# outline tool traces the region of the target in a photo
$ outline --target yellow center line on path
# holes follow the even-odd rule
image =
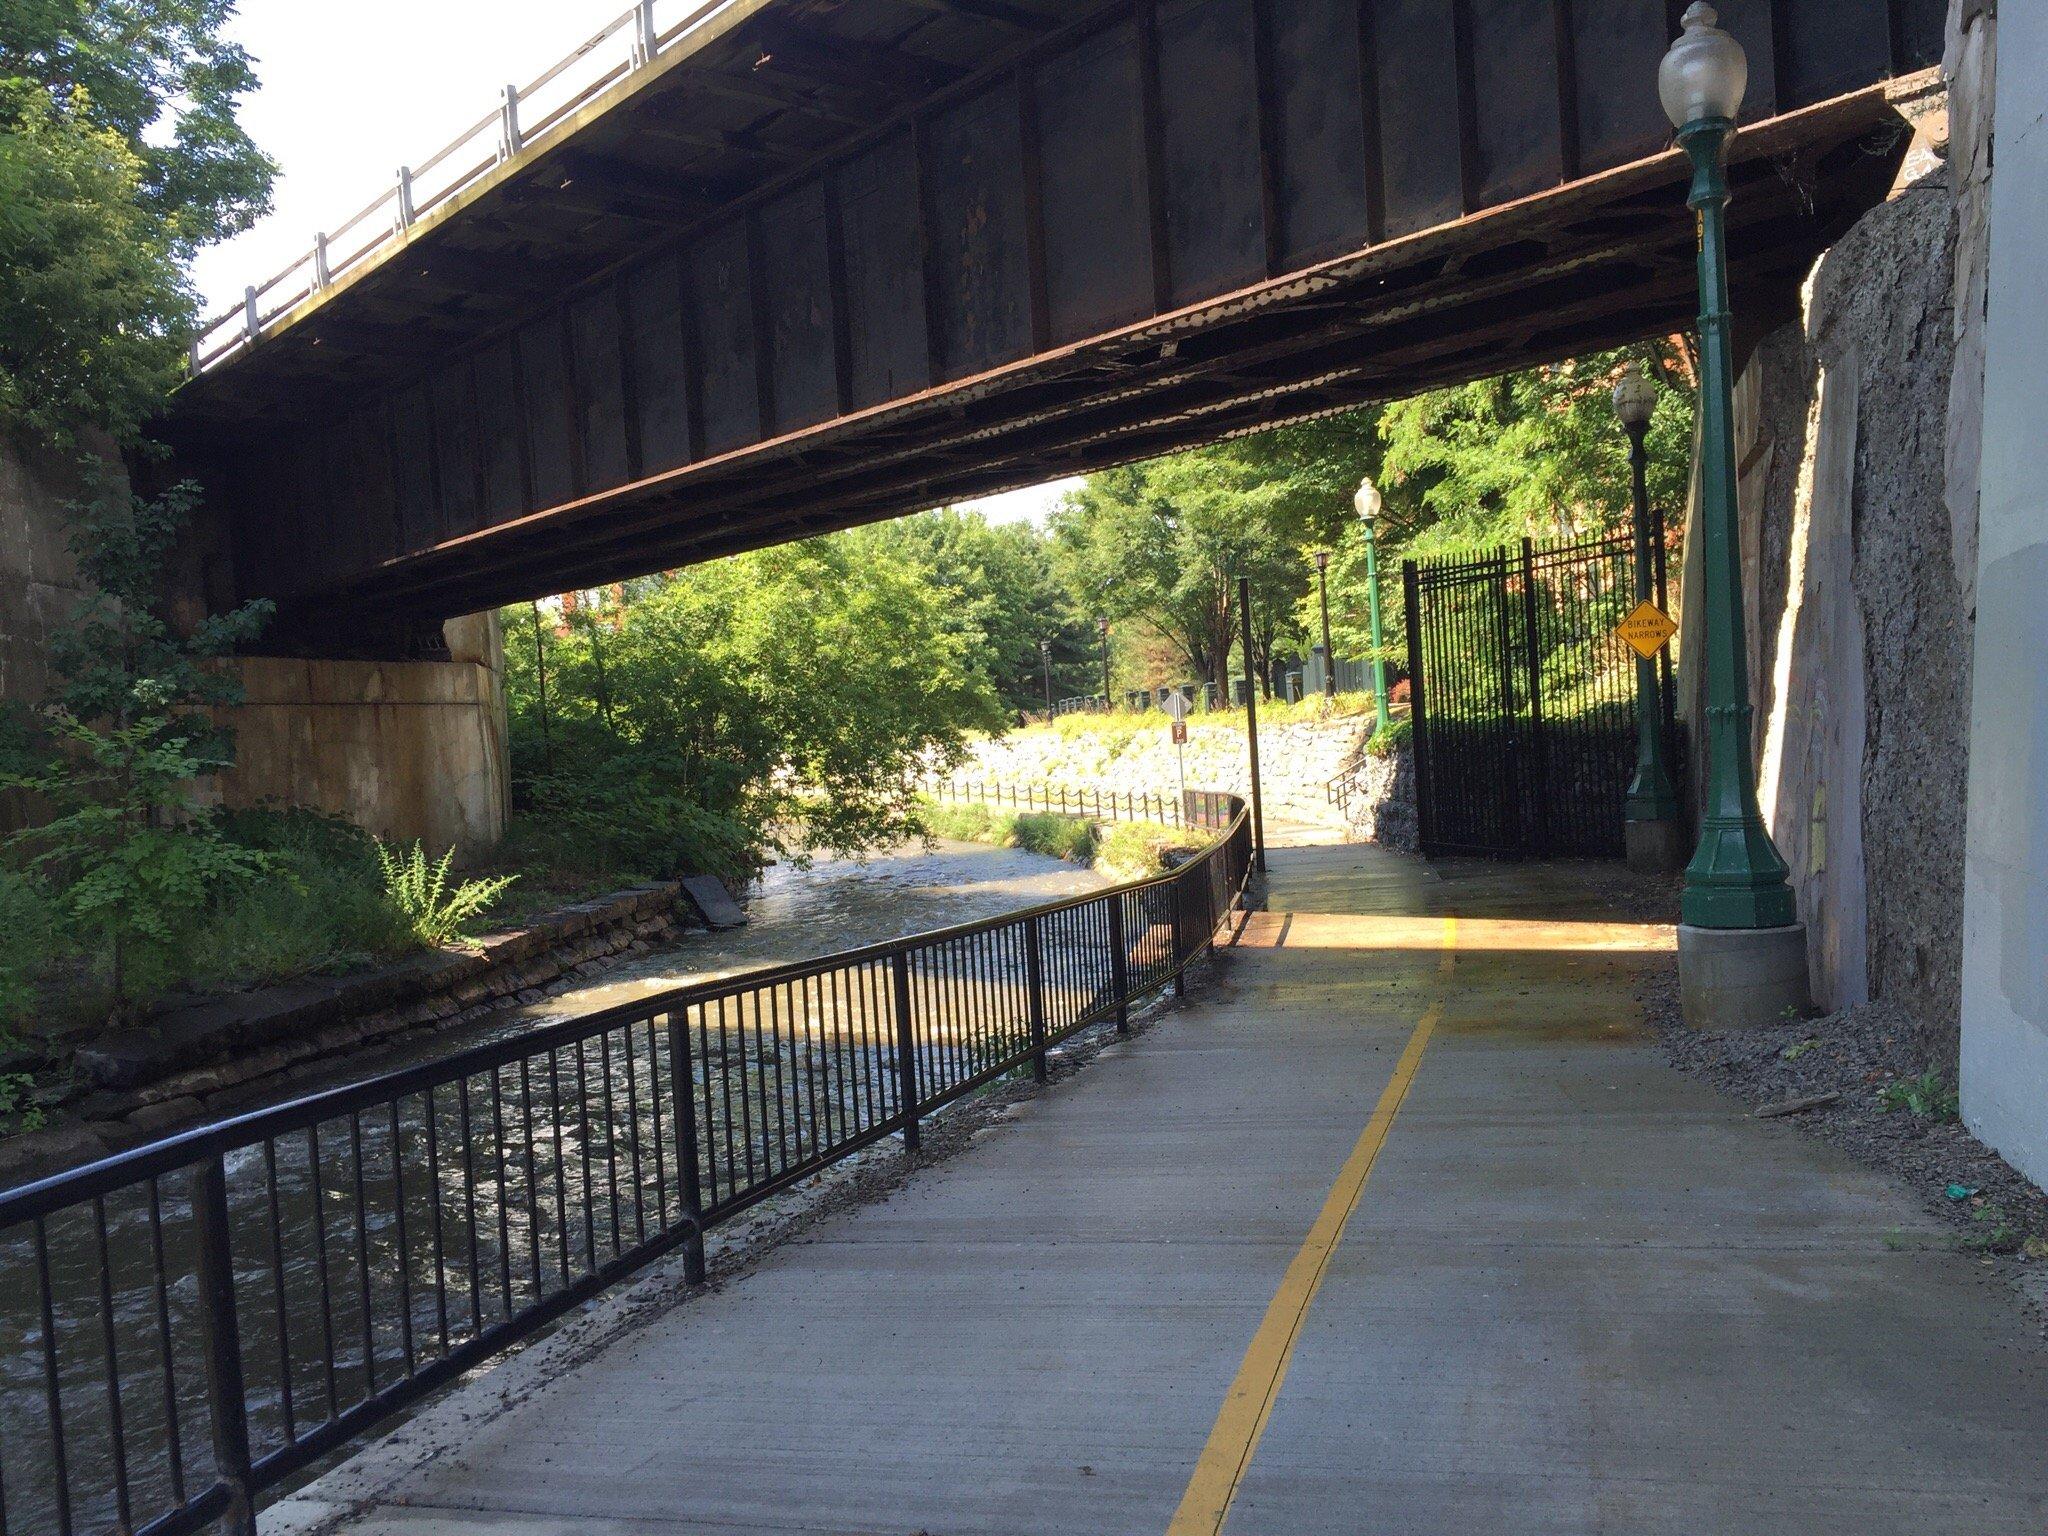
[[[1446,998],[1439,994],[1419,1018],[1389,1080],[1299,1250],[1292,1259],[1231,1384],[1181,1502],[1167,1530],[1167,1536],[1219,1536],[1276,1401],[1304,1321],[1329,1264],[1418,1071],[1421,1059],[1443,1014]],[[1455,969],[1456,917],[1445,916],[1437,975],[1447,979]]]

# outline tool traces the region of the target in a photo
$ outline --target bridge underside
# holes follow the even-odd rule
[[[855,0],[833,7],[766,0],[685,56],[665,58],[619,103],[541,144],[182,391],[166,435],[230,508],[241,590],[280,598],[301,636],[366,635],[365,616],[432,618],[647,572],[1147,456],[1301,416],[1683,328],[1694,310],[1692,223],[1650,83],[1671,24],[1662,0],[1378,0],[1121,0],[1069,22],[1046,1]],[[1892,96],[1938,41],[1911,4],[1791,0],[1746,10],[1757,115],[1734,151],[1735,304],[1754,319],[1782,315],[1811,261],[1889,189],[1906,142]]]

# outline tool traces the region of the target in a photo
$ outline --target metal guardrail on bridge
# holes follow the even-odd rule
[[[898,1133],[915,1150],[921,1117],[1027,1064],[1043,1079],[1048,1048],[1093,1023],[1127,1024],[1131,1004],[1182,979],[1238,905],[1253,860],[1249,815],[1233,796],[1189,795],[1186,818],[1219,834],[1202,853],[1169,874],[955,928],[692,986],[172,1137],[0,1196],[0,1534],[116,1531],[177,1536],[221,1522],[249,1534],[258,1497],[653,1260],[680,1249],[688,1279],[702,1280],[704,1231],[862,1148]]]
[[[389,245],[400,242],[421,217],[478,182],[496,167],[549,138],[585,106],[636,71],[683,42],[730,5],[734,0],[639,0],[526,86],[505,85],[498,105],[425,160],[399,169],[387,189],[335,228],[315,234],[310,247],[283,270],[245,289],[241,303],[198,321],[187,361],[194,377],[260,340],[265,325],[326,289]],[[661,17],[673,8],[683,13],[665,25]]]

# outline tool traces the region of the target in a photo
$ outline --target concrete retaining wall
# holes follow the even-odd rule
[[[1950,54],[1980,82],[1972,115],[1984,117],[1994,53],[1998,123],[1996,174],[1989,187],[1989,240],[1977,536],[1975,665],[1972,695],[1962,983],[1961,1104],[1971,1130],[2035,1180],[2048,1184],[2048,477],[2042,448],[2048,438],[2048,157],[2048,7],[2009,4],[1994,22],[1982,3],[1966,6]]]

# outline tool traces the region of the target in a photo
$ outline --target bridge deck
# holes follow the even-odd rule
[[[1273,904],[1202,997],[876,1205],[831,1217],[731,1282],[622,1332],[572,1366],[545,1347],[493,1373],[313,1488],[265,1522],[409,1536],[449,1532],[1215,1532],[1319,1532],[2039,1532],[2048,1509],[2048,1400],[2030,1327],[1911,1199],[1787,1127],[1762,1124],[1666,1066],[1638,1031],[1631,986],[1661,934],[1619,926],[1558,868],[1438,870],[1366,849],[1283,849],[1274,853]]]

